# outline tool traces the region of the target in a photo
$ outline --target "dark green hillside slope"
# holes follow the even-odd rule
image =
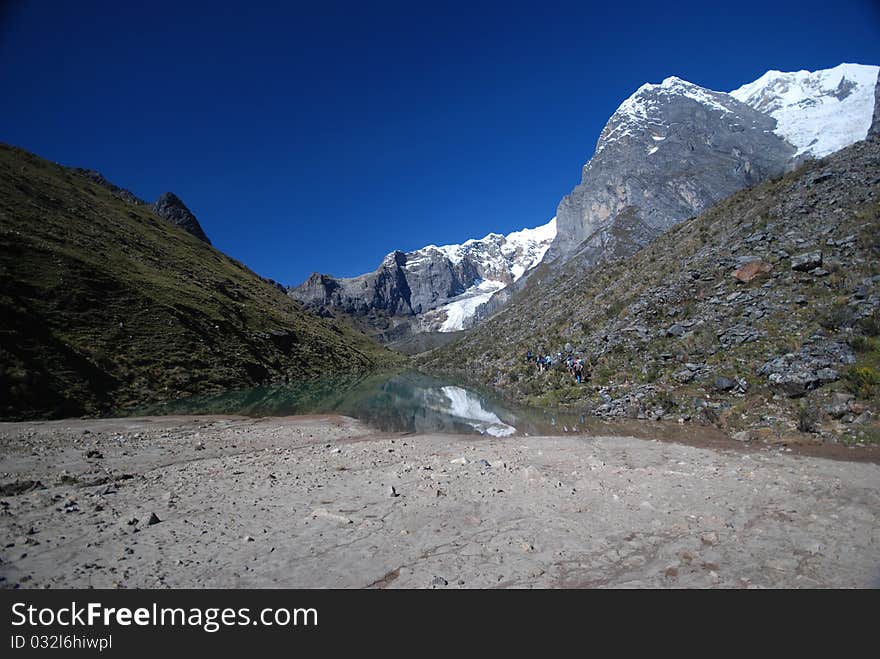
[[[149,206],[129,203],[74,170],[56,165],[19,149],[0,145],[0,418],[18,418],[108,413],[134,404],[273,381],[334,377],[355,378],[400,359],[352,330],[302,311],[297,303],[239,263],[154,214]]]
[[[501,389],[513,398],[536,405],[567,405],[603,416],[680,419],[716,423],[745,436],[779,437],[794,429],[867,439],[875,435],[880,381],[880,141],[860,142],[822,161],[812,162],[784,177],[735,194],[701,216],[673,228],[631,258],[582,270],[568,265],[557,278],[535,273],[525,290],[501,312],[460,341],[422,356],[421,364],[429,369],[460,372],[466,377]],[[562,366],[541,374],[524,362],[527,350],[544,353],[577,352],[593,363],[592,379],[579,387]]]

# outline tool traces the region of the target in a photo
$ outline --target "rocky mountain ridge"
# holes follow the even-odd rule
[[[341,278],[315,273],[299,286],[288,289],[289,295],[320,315],[330,316],[339,314],[354,318],[365,331],[378,336],[387,343],[401,340],[414,333],[449,333],[464,329],[477,308],[496,292],[515,282],[542,259],[554,236],[555,218],[545,225],[504,235],[492,233],[481,239],[472,239],[461,244],[440,246],[432,245],[410,252],[395,251],[387,255],[376,271],[352,278]]]
[[[74,171],[108,190],[120,199],[132,204],[150,207],[156,214],[172,224],[181,228],[197,238],[210,245],[210,240],[197,219],[181,199],[171,192],[164,192],[154,203],[149,203],[139,198],[130,191],[115,185],[105,178],[100,172],[90,169],[74,168]]]
[[[693,216],[736,191],[783,172],[796,150],[772,132],[775,120],[724,94],[712,92],[672,76],[658,85],[645,84],[620,106],[602,131],[594,155],[584,167],[581,184],[562,200],[557,210],[559,231],[547,259],[565,262],[576,258],[585,266],[601,260],[626,257],[682,219]]]

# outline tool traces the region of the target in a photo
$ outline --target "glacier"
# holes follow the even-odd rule
[[[871,125],[875,99],[875,88],[880,70],[878,66],[843,63],[833,68],[812,72],[803,70],[795,72],[768,71],[759,78],[730,92],[731,96],[757,110],[769,114],[777,120],[776,133],[798,148],[797,154],[819,158],[828,155],[865,138]]]
[[[540,263],[556,236],[556,218],[554,217],[544,225],[512,232],[506,235],[491,233],[481,239],[472,239],[460,244],[439,246],[431,245],[412,253],[418,263],[418,253],[439,252],[455,264],[467,256],[480,262],[481,270],[488,274],[483,279],[474,281],[472,285],[449,302],[425,314],[421,325],[427,326],[443,319],[437,331],[442,332],[452,332],[464,329],[469,319],[473,317],[478,307],[488,301],[493,294],[519,279],[527,272]]]

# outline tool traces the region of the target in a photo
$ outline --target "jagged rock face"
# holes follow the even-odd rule
[[[183,229],[200,240],[212,244],[196,218],[183,202],[177,196],[170,192],[163,193],[153,204],[148,204],[128,190],[117,186],[108,180],[98,170],[75,168],[74,171],[86,177],[96,184],[110,191],[113,195],[130,203],[138,205],[149,205],[152,210],[162,218]]]
[[[581,183],[561,202],[557,210],[558,232],[547,258],[567,260],[576,256],[587,265],[609,258],[628,256],[676,223],[698,214],[732,193],[785,171],[796,149],[773,132],[777,121],[728,95],[708,90],[676,78],[669,78],[659,85],[644,85],[620,106],[603,129],[594,155],[584,168]]]
[[[375,311],[389,315],[412,315],[410,300],[411,294],[401,266],[405,263],[405,255],[401,252],[395,252],[388,256],[380,267],[372,273],[352,278],[338,279],[328,275],[314,273],[299,287],[288,289],[289,296],[302,302],[307,308],[326,312],[330,309],[354,316],[363,316]]]
[[[156,202],[150,206],[157,215],[186,231],[197,238],[211,245],[211,243],[195,216],[177,196],[170,192],[166,192],[160,196]]]
[[[394,332],[381,338],[387,341],[401,337],[401,333],[416,331],[432,331],[447,332],[462,329],[479,305],[489,299],[493,293],[515,282],[530,268],[541,260],[555,233],[555,221],[536,229],[528,229],[507,235],[491,234],[480,240],[470,240],[460,245],[430,246],[408,253],[397,251],[388,255],[376,271],[351,278],[341,278],[315,273],[301,285],[287,290],[290,296],[302,302],[306,307],[323,315],[342,313],[359,318],[369,329],[385,331],[389,328],[389,319],[393,319]]]
[[[417,252],[408,254],[398,251],[388,255],[376,271],[355,277],[338,279],[328,275],[314,273],[300,286],[288,290],[290,296],[301,301],[308,307],[324,307],[351,315],[362,316],[376,311],[395,316],[413,316],[435,308],[444,301],[462,293],[476,279],[480,278],[480,267],[467,257],[456,264],[436,250]]]
[[[875,97],[873,117],[871,126],[868,133],[869,137],[875,137],[880,136],[880,79],[879,77],[875,87]]]

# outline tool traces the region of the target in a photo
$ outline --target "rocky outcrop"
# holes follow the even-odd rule
[[[330,314],[334,311],[354,316],[381,315],[413,315],[412,295],[403,270],[406,263],[406,256],[401,252],[394,252],[385,259],[380,267],[372,273],[352,278],[340,279],[314,272],[300,287],[288,289],[289,296],[300,301],[308,308],[319,313]]]
[[[166,192],[159,197],[151,206],[155,213],[172,224],[183,229],[200,240],[209,244],[211,243],[195,216],[177,196],[170,192]]]
[[[725,94],[714,92],[672,76],[658,85],[646,84],[618,108],[601,133],[595,153],[584,168],[581,183],[558,205],[558,235],[547,257],[564,262],[575,257],[584,267],[604,259],[626,257],[677,223],[698,214],[734,192],[785,171],[796,150],[773,132],[776,120]]]
[[[115,196],[128,202],[138,205],[146,205],[146,203],[128,190],[115,185],[108,180],[97,170],[80,168],[74,168],[74,171],[86,177],[96,184],[110,191]]]
[[[108,190],[116,197],[130,203],[141,206],[148,206],[160,217],[181,228],[197,238],[210,245],[211,242],[194,215],[178,197],[170,192],[163,193],[154,203],[150,204],[139,198],[130,191],[115,185],[96,170],[76,168],[73,171],[86,177],[96,184]]]

